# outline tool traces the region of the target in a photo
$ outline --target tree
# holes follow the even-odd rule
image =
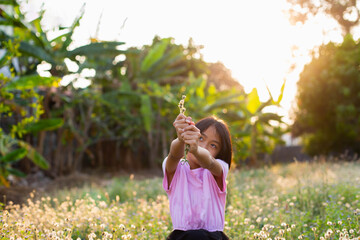
[[[360,74],[359,70],[360,58],[360,45],[359,41],[355,42],[351,36],[347,35],[341,45],[337,45],[330,43],[326,45],[322,45],[319,50],[318,56],[314,56],[311,62],[305,66],[297,85],[298,90],[297,95],[297,108],[294,114],[294,123],[292,127],[292,135],[296,137],[300,136],[304,137],[306,150],[310,155],[321,154],[333,154],[340,153],[347,150],[354,152],[360,153]]]
[[[288,0],[286,1],[292,5],[288,11],[290,15],[291,19],[290,20],[294,23],[299,22],[303,23],[307,21],[310,16],[314,16],[320,13],[324,13],[337,21],[342,28],[345,35],[350,33],[351,29],[359,24],[360,19],[359,4],[357,0],[345,0],[347,1],[339,0],[321,0],[317,1],[313,0]]]

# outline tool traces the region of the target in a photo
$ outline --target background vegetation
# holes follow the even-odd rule
[[[94,39],[87,45],[74,48],[72,44],[72,36],[81,19],[83,12],[74,21],[72,25],[67,27],[59,26],[59,36],[48,40],[48,33],[43,30],[41,22],[44,12],[40,12],[38,18],[27,22],[17,3],[13,1],[4,1],[5,6],[1,12],[1,45],[4,50],[1,63],[2,76],[8,80],[2,82],[4,94],[13,95],[20,101],[22,97],[15,94],[20,91],[38,96],[38,111],[29,111],[34,103],[25,99],[21,102],[28,111],[26,115],[10,110],[9,102],[3,100],[2,105],[10,114],[2,114],[0,123],[2,131],[1,140],[8,139],[25,142],[35,150],[37,155],[45,159],[48,169],[45,174],[54,177],[88,169],[118,170],[123,169],[133,170],[147,168],[158,168],[162,160],[167,154],[169,144],[174,135],[172,123],[178,113],[177,104],[183,94],[188,96],[185,105],[188,113],[196,120],[209,115],[215,115],[226,120],[231,128],[236,151],[234,161],[238,163],[246,160],[252,165],[258,165],[258,154],[270,153],[275,146],[282,143],[281,133],[285,131],[284,125],[280,129],[281,116],[265,111],[268,106],[279,106],[283,94],[274,100],[270,93],[268,102],[260,102],[256,89],[249,94],[245,93],[242,86],[232,78],[230,72],[220,63],[206,63],[201,56],[201,46],[195,46],[190,38],[187,46],[175,44],[172,38],[162,39],[156,36],[151,45],[123,50],[118,50],[124,42],[106,42]],[[28,173],[37,169],[26,157],[7,155],[18,149],[18,145],[4,145],[0,154],[9,162],[24,173]],[[25,120],[25,115],[38,125],[37,131],[30,131],[29,127],[21,129],[15,127]],[[52,76],[49,78],[39,77],[38,67],[48,68],[40,74]],[[73,87],[80,82],[84,83],[84,79],[88,81],[88,85],[81,88]],[[52,128],[43,126],[43,124],[57,121]],[[78,67],[69,70],[69,63]],[[17,46],[16,51],[11,49],[12,45]],[[45,84],[44,79],[52,81]],[[22,160],[14,165],[12,162]]]

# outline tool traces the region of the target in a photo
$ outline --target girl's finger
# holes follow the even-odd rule
[[[192,118],[190,117],[186,117],[185,119],[186,123],[191,124],[192,120]]]
[[[185,132],[181,134],[181,137],[185,139],[193,139],[198,140],[200,138],[201,134],[196,132]]]
[[[185,119],[186,117],[184,114],[180,113],[176,118],[176,120]]]
[[[186,127],[183,129],[186,131],[193,131],[200,132],[200,130],[194,125],[190,125]]]
[[[187,124],[182,124],[176,123],[178,124],[174,124],[174,127],[178,130],[179,129],[180,130],[181,129],[183,133],[184,129],[189,125]]]

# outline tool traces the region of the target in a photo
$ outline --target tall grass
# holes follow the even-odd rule
[[[226,220],[224,232],[232,239],[360,239],[360,162],[344,162],[342,163],[295,163],[287,165],[280,165],[258,169],[244,169],[229,172],[228,180],[228,191],[226,211]],[[3,208],[0,225],[0,239],[140,239],[165,239],[172,229],[167,198],[162,188],[162,178],[155,178],[143,180],[135,180],[131,178],[117,178],[112,181],[110,185],[101,188],[89,185],[82,188],[60,191],[55,195],[38,198],[30,196],[27,203],[21,206],[10,204]]]

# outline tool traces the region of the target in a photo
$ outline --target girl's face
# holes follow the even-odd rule
[[[215,126],[211,126],[201,133],[201,137],[199,139],[198,145],[203,148],[207,149],[214,158],[217,156],[220,151],[221,145],[221,140],[219,135],[217,134]],[[189,158],[188,158],[191,163],[192,168],[196,168],[200,167],[200,166],[194,156],[190,153],[189,154]]]
[[[210,126],[203,132],[202,133],[200,138],[199,139],[199,146],[203,148],[207,149],[214,158],[217,156],[220,151],[221,145],[221,141],[220,137],[216,131],[216,130],[215,126]]]

